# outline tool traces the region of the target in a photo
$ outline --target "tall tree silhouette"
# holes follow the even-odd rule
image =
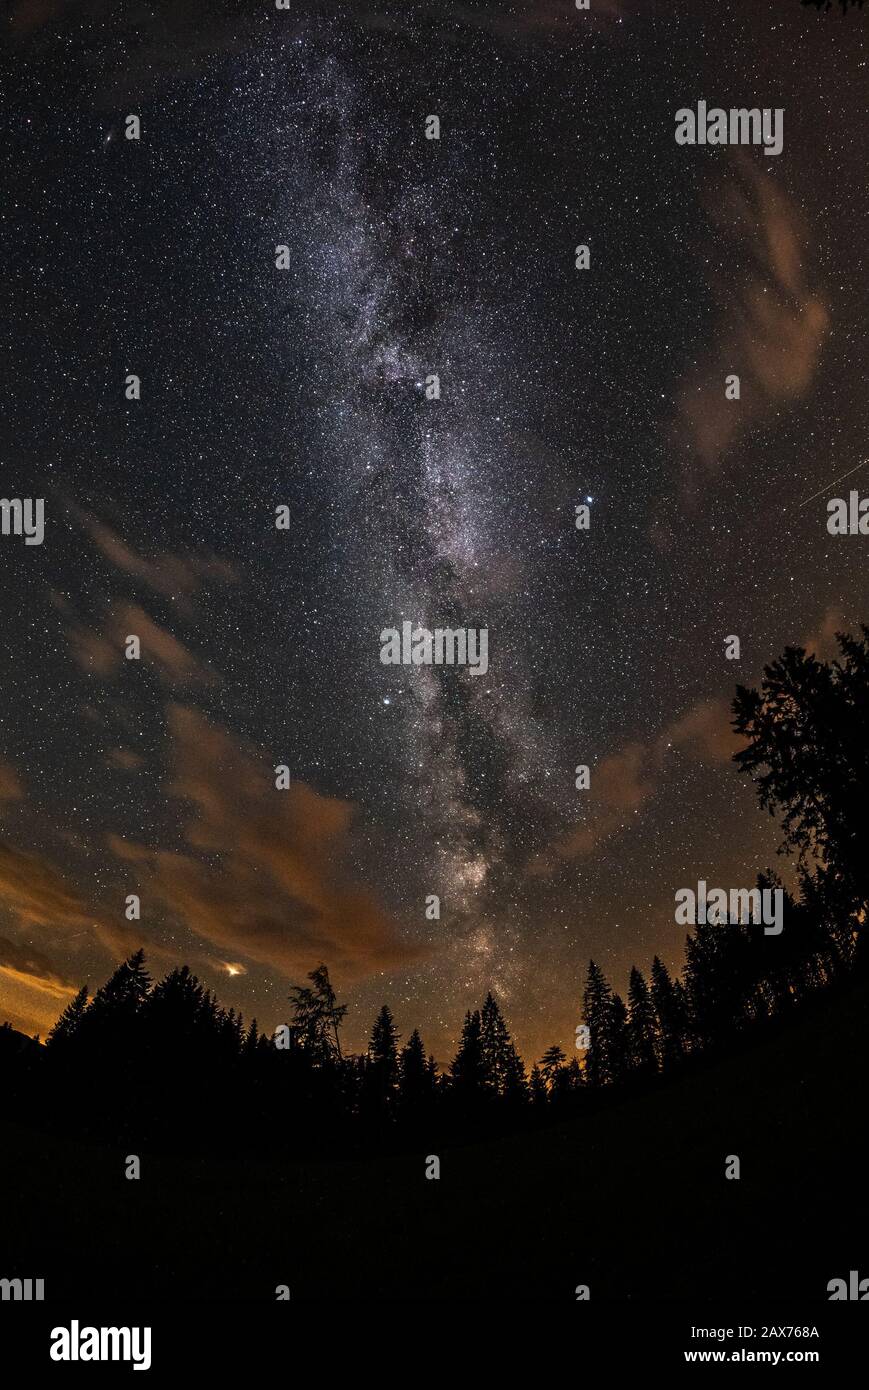
[[[869,722],[865,716],[869,698],[869,628],[862,624],[860,638],[837,633],[840,656],[831,663],[819,660],[799,647],[787,647],[782,656],[764,669],[760,690],[739,686],[733,704],[733,730],[748,740],[748,746],[735,755],[736,764],[756,782],[762,805],[782,818],[784,837],[782,849],[794,851],[803,874],[821,883],[824,896],[861,920],[869,905],[869,855],[865,852],[869,831]]]
[[[321,1063],[342,1058],[339,1030],[347,1011],[347,1005],[338,1005],[327,967],[322,963],[306,977],[311,981],[311,986],[292,986],[290,996],[294,1012],[292,1031],[294,1041],[313,1061]]]
[[[547,1087],[539,1066],[535,1063],[532,1067],[529,1082],[529,1093],[532,1106],[538,1110],[546,1106],[548,1099]]]
[[[90,1005],[82,1015],[77,1032],[78,1037],[102,1051],[106,1061],[110,1061],[109,1051],[114,1047],[125,1048],[129,1055],[138,1036],[137,1024],[142,1006],[150,989],[150,977],[145,967],[144,950],[140,948],[116,969],[107,982],[97,990]]]
[[[398,1099],[400,1113],[411,1120],[422,1118],[431,1107],[434,1096],[434,1074],[427,1061],[423,1042],[418,1029],[414,1029],[400,1052],[399,1059]]]
[[[398,1036],[392,1014],[388,1006],[384,1003],[373,1025],[368,1051],[368,1064],[366,1070],[366,1091],[371,1108],[382,1118],[391,1114],[395,1105],[399,1081]]]
[[[66,1007],[46,1038],[46,1046],[61,1049],[76,1039],[79,1034],[82,1021],[88,1007],[88,985],[83,985],[74,998]]]
[[[545,1052],[539,1063],[539,1071],[548,1092],[551,1096],[557,1088],[558,1076],[563,1067],[566,1060],[565,1052],[556,1044],[552,1044]]]
[[[629,1058],[628,1012],[624,1002],[618,993],[613,993],[610,1012],[610,1025],[612,1038],[611,1047],[611,1081],[616,1084],[621,1083],[627,1077]]]
[[[619,1041],[616,1035],[612,990],[601,970],[592,959],[589,964],[583,1003],[583,1015],[589,1030],[589,1045],[586,1051],[585,1064],[585,1073],[588,1085],[597,1087],[611,1083],[619,1077],[622,1063],[619,1053]]]
[[[650,995],[657,1021],[658,1056],[660,1065],[664,1068],[682,1059],[685,1052],[685,1036],[687,1029],[687,1010],[675,987],[666,966],[656,954],[652,962]]]
[[[165,1049],[180,1051],[187,1045],[201,1049],[215,1041],[217,1034],[217,1011],[211,997],[186,964],[173,970],[152,989],[145,1004],[144,1017],[149,1036],[160,1043]]]
[[[496,1000],[490,991],[486,997],[481,1012],[481,1025],[480,1044],[483,1084],[494,1095],[501,1099],[509,1097],[513,1100],[521,1099],[524,1079],[524,1069]]]
[[[478,1099],[486,1090],[486,1079],[482,1049],[482,1027],[480,1011],[466,1012],[457,1053],[449,1068],[454,1093],[464,1102]]]
[[[502,1077],[501,1097],[507,1109],[514,1112],[520,1111],[527,1103],[529,1096],[529,1086],[524,1065],[512,1041],[509,1042]]]
[[[655,1012],[648,985],[641,971],[636,966],[630,970],[628,993],[627,1058],[628,1069],[634,1076],[647,1076],[657,1071],[657,1036]]]
[[[725,929],[699,923],[686,939],[685,950],[686,959],[685,972],[686,987],[693,1030],[699,1044],[704,1047],[714,1046],[720,1041],[725,1031],[724,1001],[719,997],[719,990],[723,982],[723,974],[720,960]]]

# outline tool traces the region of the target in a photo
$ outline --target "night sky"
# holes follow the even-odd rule
[[[225,4],[23,0],[10,7],[2,69],[2,496],[46,498],[45,543],[0,536],[3,696],[0,712],[0,1018],[43,1035],[80,983],[96,986],[140,943],[156,976],[185,960],[221,998],[269,1030],[289,1017],[288,986],[324,960],[348,1010],[347,1044],[360,1049],[382,1002],[445,1063],[466,1010],[494,990],[528,1064],[555,1041],[571,1056],[589,956],[623,989],[631,963],[681,965],[684,929],[674,923],[674,891],[698,882],[746,888],[775,857],[780,833],[731,764],[729,699],[789,642],[831,655],[834,631],[867,620],[866,537],[828,535],[826,501],[869,484],[865,337],[867,32],[869,12],[819,11],[793,0],[722,3],[594,0],[587,14],[565,0],[499,6],[477,3]],[[784,108],[784,151],[677,146],[675,111],[698,103]],[[489,629],[489,671],[382,665],[379,632],[402,623]],[[141,895],[142,922],[124,919],[126,894]],[[725,401],[727,373],[741,375],[741,400]],[[142,660],[124,659],[126,635],[141,637]],[[575,507],[590,500],[590,530],[576,530]],[[142,400],[124,398],[128,373],[140,375]],[[576,765],[590,765],[591,790],[575,789]],[[124,138],[128,113],[141,117],[141,140]],[[441,896],[440,921],[425,919],[428,894]],[[590,246],[590,269],[575,269],[575,247]],[[289,791],[274,788],[277,764],[291,770]],[[428,115],[440,116],[441,139],[424,138]],[[724,657],[729,634],[741,638],[741,660]],[[290,507],[289,530],[275,528],[276,507]]]

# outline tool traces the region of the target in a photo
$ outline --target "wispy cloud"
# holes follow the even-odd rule
[[[798,399],[811,385],[831,318],[824,295],[814,285],[806,261],[806,241],[801,217],[794,203],[774,182],[769,173],[744,156],[737,159],[736,175],[718,188],[711,201],[712,218],[720,237],[720,257],[714,271],[714,288],[720,307],[712,344],[679,393],[672,433],[675,444],[687,447],[690,455],[684,466],[686,490],[690,493],[697,486],[696,461],[709,471],[719,468],[724,454],[743,434],[767,422],[781,405]],[[725,399],[725,378],[733,373],[741,378],[741,400]]]
[[[822,661],[839,655],[839,649],[836,640],[836,633],[849,631],[849,626],[840,610],[835,607],[828,607],[816,628],[801,640],[800,645],[811,655]]]
[[[22,981],[33,987],[39,988],[55,997],[62,997],[75,992],[75,986],[64,973],[57,969],[44,953],[27,945],[17,944],[4,936],[0,936],[0,969],[12,973]]]
[[[105,678],[115,676],[122,668],[125,661],[125,644],[129,636],[139,637],[141,651],[140,660],[143,667],[154,669],[166,686],[175,687],[194,684],[211,685],[219,683],[218,675],[165,628],[155,622],[139,605],[123,603],[109,606],[100,629],[77,623],[70,626],[68,634],[74,658],[83,671]]]
[[[105,559],[119,571],[161,596],[175,602],[188,617],[193,611],[192,599],[204,586],[216,584],[223,585],[235,582],[238,576],[233,566],[210,551],[200,550],[184,555],[164,550],[152,558],[146,557],[125,541],[119,533],[87,512],[70,503],[70,510],[85,530]]]
[[[649,742],[634,741],[602,760],[592,771],[591,790],[585,793],[587,814],[581,824],[563,835],[530,862],[528,872],[533,876],[545,876],[552,873],[559,863],[581,858],[593,852],[601,843],[622,831],[657,791],[668,751],[675,748],[706,764],[727,764],[741,744],[730,726],[730,708],[727,699],[700,700],[681,716],[668,724],[657,738]]]
[[[7,762],[0,760],[0,803],[20,800],[24,795],[24,787],[16,770]]]
[[[220,953],[222,960],[252,960],[286,974],[303,971],[324,958],[345,981],[404,964],[421,955],[420,948],[402,943],[394,926],[371,892],[355,883],[344,865],[354,811],[348,802],[322,795],[299,781],[285,791],[276,791],[272,763],[194,709],[174,703],[166,714],[172,743],[172,793],[190,803],[191,813],[184,830],[186,852],[153,849],[112,836],[108,843],[116,855],[133,866],[148,897]]]
[[[92,936],[115,958],[123,957],[142,943],[129,931],[129,924],[114,921],[103,912],[90,906],[76,884],[46,855],[28,852],[0,841],[0,906],[22,934],[30,932],[67,933]]]

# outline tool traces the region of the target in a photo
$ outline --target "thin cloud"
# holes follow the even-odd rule
[[[603,842],[626,828],[631,818],[638,814],[660,785],[660,774],[669,751],[678,748],[702,763],[720,765],[729,763],[741,743],[730,727],[730,708],[726,699],[700,700],[684,714],[666,726],[658,738],[650,742],[634,741],[601,761],[592,771],[593,800],[589,801],[589,815],[583,823],[565,834],[528,864],[528,873],[533,877],[549,876],[559,864],[587,856]]]
[[[0,803],[21,800],[24,795],[24,787],[16,770],[7,762],[0,760]]]
[[[721,306],[713,346],[700,367],[685,382],[678,397],[672,432],[674,443],[688,447],[691,457],[685,465],[685,483],[690,493],[696,485],[696,461],[709,473],[720,468],[723,455],[746,433],[770,420],[781,405],[798,400],[811,385],[830,324],[828,304],[812,282],[805,258],[806,240],[800,214],[792,201],[774,183],[770,175],[745,156],[737,160],[737,172],[716,195],[710,211],[722,238],[723,256],[715,272],[714,289]],[[740,376],[741,398],[735,402],[725,398],[725,378],[732,373]]]
[[[188,802],[191,810],[184,832],[186,852],[153,849],[110,835],[109,846],[118,857],[134,866],[146,895],[228,961],[251,960],[287,975],[305,971],[324,958],[346,982],[403,965],[423,954],[420,948],[401,942],[396,927],[370,891],[356,883],[343,867],[354,814],[350,803],[322,795],[300,781],[285,791],[276,791],[271,763],[192,708],[175,704],[167,710],[174,774],[170,792]]]
[[[25,852],[0,842],[0,903],[14,914],[23,926],[39,926],[90,927],[93,920],[75,890],[69,887],[58,871],[42,856]]]
[[[123,603],[109,606],[101,631],[75,623],[67,631],[74,658],[82,670],[105,679],[116,675],[126,661],[125,646],[128,637],[135,636],[140,640],[141,654],[139,659],[142,665],[154,669],[164,683],[171,688],[193,684],[212,685],[220,683],[219,675],[166,629],[155,622],[139,605]]]
[[[224,585],[235,582],[238,576],[232,565],[208,551],[198,551],[186,556],[167,551],[159,553],[154,559],[149,559],[133,548],[114,529],[70,503],[70,510],[86,531],[104,558],[118,570],[162,596],[175,602],[189,615],[193,611],[192,599],[205,585],[216,584]]]
[[[61,971],[57,970],[45,954],[29,946],[16,944],[7,937],[0,935],[0,969],[12,973],[33,987],[38,987],[56,996],[66,995],[75,991],[75,986]]]
[[[125,771],[132,771],[142,769],[146,764],[146,758],[127,748],[120,747],[111,749],[107,754],[106,761],[111,767]]]
[[[105,949],[116,958],[124,958],[141,943],[138,937],[99,911],[95,911],[86,903],[77,887],[44,855],[26,852],[0,841],[0,908],[8,912],[21,932],[38,931],[68,932],[80,935],[86,932],[96,938]]]

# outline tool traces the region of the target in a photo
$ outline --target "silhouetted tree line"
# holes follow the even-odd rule
[[[782,820],[782,853],[792,855],[799,892],[794,897],[771,872],[758,878],[758,888],[782,888],[785,922],[781,935],[766,935],[760,927],[697,925],[687,937],[683,978],[673,977],[656,955],[648,979],[634,966],[624,1002],[594,960],[589,964],[582,1009],[588,1044],[569,1060],[556,1043],[527,1071],[493,994],[465,1016],[456,1055],[442,1074],[416,1029],[403,1041],[386,1003],[377,1015],[364,1053],[344,1052],[340,1034],[348,1006],[339,1003],[324,964],[290,990],[290,1021],[269,1037],[219,1001],[185,965],[153,985],[139,949],[90,997],[83,986],[39,1048],[5,1025],[0,1030],[0,1063],[12,1113],[64,1123],[73,1131],[174,1146],[214,1141],[225,1148],[272,1150],[276,1142],[334,1150],[396,1137],[411,1143],[439,1134],[472,1135],[569,1113],[624,1090],[646,1086],[697,1058],[733,1046],[792,1013],[812,995],[866,966],[861,928],[869,903],[866,790],[869,786],[869,627],[856,639],[839,635],[839,658],[827,664],[794,647],[765,670],[760,690],[737,687],[732,727],[748,744],[734,760],[756,783],[762,805]]]

